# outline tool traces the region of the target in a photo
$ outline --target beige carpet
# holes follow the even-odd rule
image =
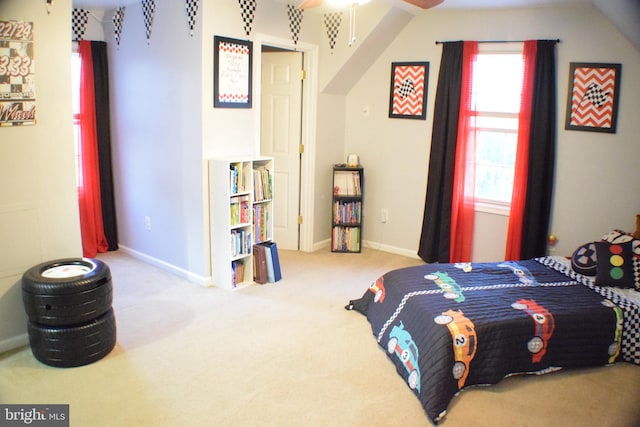
[[[376,342],[364,316],[342,309],[349,299],[360,297],[372,281],[387,270],[416,264],[420,261],[367,249],[361,254],[335,254],[325,250],[311,254],[280,251],[283,279],[276,284],[258,285],[232,292],[197,286],[119,252],[100,256],[112,269],[118,342],[112,354],[94,364],[72,369],[51,368],[34,360],[29,347],[0,355],[0,402],[30,404],[69,403],[72,427],[117,426],[406,426],[431,425],[419,403]],[[492,387],[478,387],[461,393],[451,404],[443,426],[605,426],[628,427],[640,425],[640,367],[620,362],[614,366],[537,376],[511,377]]]

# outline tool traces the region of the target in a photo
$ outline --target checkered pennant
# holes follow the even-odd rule
[[[591,102],[597,108],[601,107],[606,104],[608,98],[611,92],[604,92],[600,86],[596,83],[591,83],[585,92],[581,101],[581,105],[585,99]]]
[[[88,10],[79,8],[74,8],[72,12],[72,33],[73,37],[72,40],[75,41],[83,40],[84,34],[85,33],[88,20],[89,12]]]
[[[199,0],[185,0],[185,4],[187,16],[187,20],[190,31],[190,35],[193,36],[193,35],[197,13],[198,12]]]
[[[301,24],[303,19],[303,14],[304,10],[300,9],[293,5],[287,4],[288,13],[289,21],[289,26],[292,34],[292,38],[295,44],[297,44],[299,37],[299,33],[301,28]]]
[[[342,12],[324,13],[324,22],[329,40],[330,49],[333,50],[334,46],[335,48],[336,39],[338,35],[341,23],[342,17]]]
[[[150,41],[151,31],[151,27],[152,27],[155,10],[155,0],[142,0],[141,5],[143,10],[144,20],[146,32],[147,43],[148,45]]]
[[[114,35],[116,43],[119,47],[120,41],[123,25],[125,9],[125,6],[121,6],[116,10],[112,19],[114,26]]]
[[[257,0],[238,0],[239,4],[241,7],[241,15],[244,25],[244,29],[247,36],[249,36],[251,32],[256,8],[257,4]]]
[[[398,93],[403,99],[410,95],[415,93],[416,91],[413,80],[410,78],[408,78],[403,81],[401,85],[395,87]]]

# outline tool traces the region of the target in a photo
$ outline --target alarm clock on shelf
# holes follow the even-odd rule
[[[355,167],[359,166],[359,159],[357,154],[354,154],[352,153],[347,156],[347,166],[350,167]]]

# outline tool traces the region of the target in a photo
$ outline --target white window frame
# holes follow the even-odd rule
[[[486,199],[475,197],[474,209],[477,212],[487,213],[497,215],[506,216],[510,216],[510,203],[492,199]],[[519,42],[513,43],[480,43],[478,49],[478,55],[487,54],[504,54],[511,55],[516,54],[521,55],[523,51],[523,43]],[[519,112],[515,113],[482,111],[477,111],[476,114],[479,117],[491,117],[514,118],[518,120]],[[495,131],[503,133],[509,133],[513,132],[517,135],[518,131],[500,128],[478,128],[489,131]]]

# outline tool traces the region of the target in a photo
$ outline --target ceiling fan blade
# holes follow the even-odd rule
[[[304,0],[298,5],[298,9],[303,9],[314,8],[320,6],[323,2],[325,0]]]
[[[402,0],[405,2],[416,6],[423,9],[428,9],[436,6],[442,3],[445,0]]]

